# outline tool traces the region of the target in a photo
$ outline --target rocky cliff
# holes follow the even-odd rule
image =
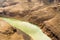
[[[20,20],[27,21],[34,24],[39,26],[39,29],[40,27],[42,31],[46,34],[53,40],[60,40],[60,16],[59,18],[60,14],[60,0],[2,0],[0,3],[1,3],[0,6],[1,4],[0,11],[0,16],[3,17],[14,18]]]

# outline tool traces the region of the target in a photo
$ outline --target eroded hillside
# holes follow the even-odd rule
[[[52,40],[60,40],[60,30],[59,32],[60,26],[60,16],[59,18],[60,14],[60,2],[59,4],[60,0],[5,0],[7,1],[2,1],[0,5],[1,5],[0,10],[0,16],[3,17],[14,18],[20,20],[26,21],[37,25],[42,29],[44,33],[48,35],[50,37],[51,37]]]

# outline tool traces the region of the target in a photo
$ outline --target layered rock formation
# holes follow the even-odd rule
[[[59,4],[60,0],[13,0],[11,3],[11,0],[7,0],[7,2],[3,2],[2,0],[3,4],[1,4],[0,12],[0,16],[3,17],[14,18],[20,20],[26,21],[34,24],[39,26],[39,28],[41,28],[45,34],[46,34],[50,37],[51,37],[52,40],[60,40],[60,30],[59,32],[60,26],[60,16],[59,18],[60,14],[60,2]]]

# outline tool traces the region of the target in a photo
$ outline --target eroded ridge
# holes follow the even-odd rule
[[[20,13],[20,10],[12,11],[11,10],[4,9],[0,12],[1,14],[0,15],[1,17],[16,18],[16,19],[19,19],[19,20],[22,19],[23,21],[26,21],[38,25],[43,30],[46,29],[47,31],[44,31],[44,33],[46,33],[47,35],[53,39],[53,38],[55,39],[55,38],[58,39],[58,37],[52,31],[50,31],[51,30],[45,27],[46,26],[44,23],[44,22],[54,18],[56,16],[56,13],[54,13],[55,12],[54,7],[48,7],[49,8],[43,9],[43,10],[32,11],[32,12],[30,10],[22,11],[22,13]],[[50,32],[50,35],[49,35],[49,32]],[[48,9],[50,9],[49,11]],[[4,33],[4,32],[1,32]],[[54,14],[53,14],[54,13]],[[48,26],[47,26],[48,27]],[[47,33],[48,33],[48,34]],[[56,37],[57,37],[57,38]]]
[[[49,26],[50,28],[52,28],[52,30],[48,28],[48,25],[47,25],[44,23],[46,21],[52,20],[53,18],[54,20],[57,19],[55,18],[57,16],[58,19],[58,15],[60,15],[59,13],[60,13],[60,6],[57,5],[56,6],[52,6],[51,5],[47,7],[44,7],[44,8],[40,8],[40,6],[35,8],[33,8],[34,6],[30,8],[29,6],[26,6],[26,5],[29,5],[25,3],[25,5],[22,4],[20,5],[21,4],[13,5],[13,6],[8,6],[8,7],[0,8],[0,15],[1,17],[15,18],[15,19],[19,19],[20,20],[26,21],[39,26],[40,29],[41,28],[45,34],[46,33],[50,37],[52,38],[52,40],[60,40],[60,37],[58,35],[56,35],[57,33],[55,33],[55,31],[53,31],[53,30],[56,30],[54,29],[55,26]],[[56,28],[58,28],[57,25]],[[58,31],[58,34],[59,34],[59,31]],[[49,24],[52,25],[52,24]],[[25,6],[23,7],[23,6]],[[57,29],[58,30],[58,29]]]

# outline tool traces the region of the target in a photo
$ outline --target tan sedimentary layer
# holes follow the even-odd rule
[[[39,1],[35,0],[36,1],[32,0],[32,2],[30,1],[24,0],[26,1],[19,0],[21,1],[17,3],[13,5],[13,4],[8,3],[9,5],[6,4],[6,6],[0,8],[0,16],[3,17],[14,18],[20,20],[29,22],[39,26],[45,34],[46,34],[50,37],[51,37],[52,40],[60,40],[60,30],[59,32],[60,26],[60,16],[59,18],[60,14],[60,3],[57,3],[57,2],[54,4],[48,4],[48,5],[42,2],[41,4]],[[13,1],[13,3],[14,3],[14,2]],[[49,3],[49,2],[48,1],[48,3]]]

